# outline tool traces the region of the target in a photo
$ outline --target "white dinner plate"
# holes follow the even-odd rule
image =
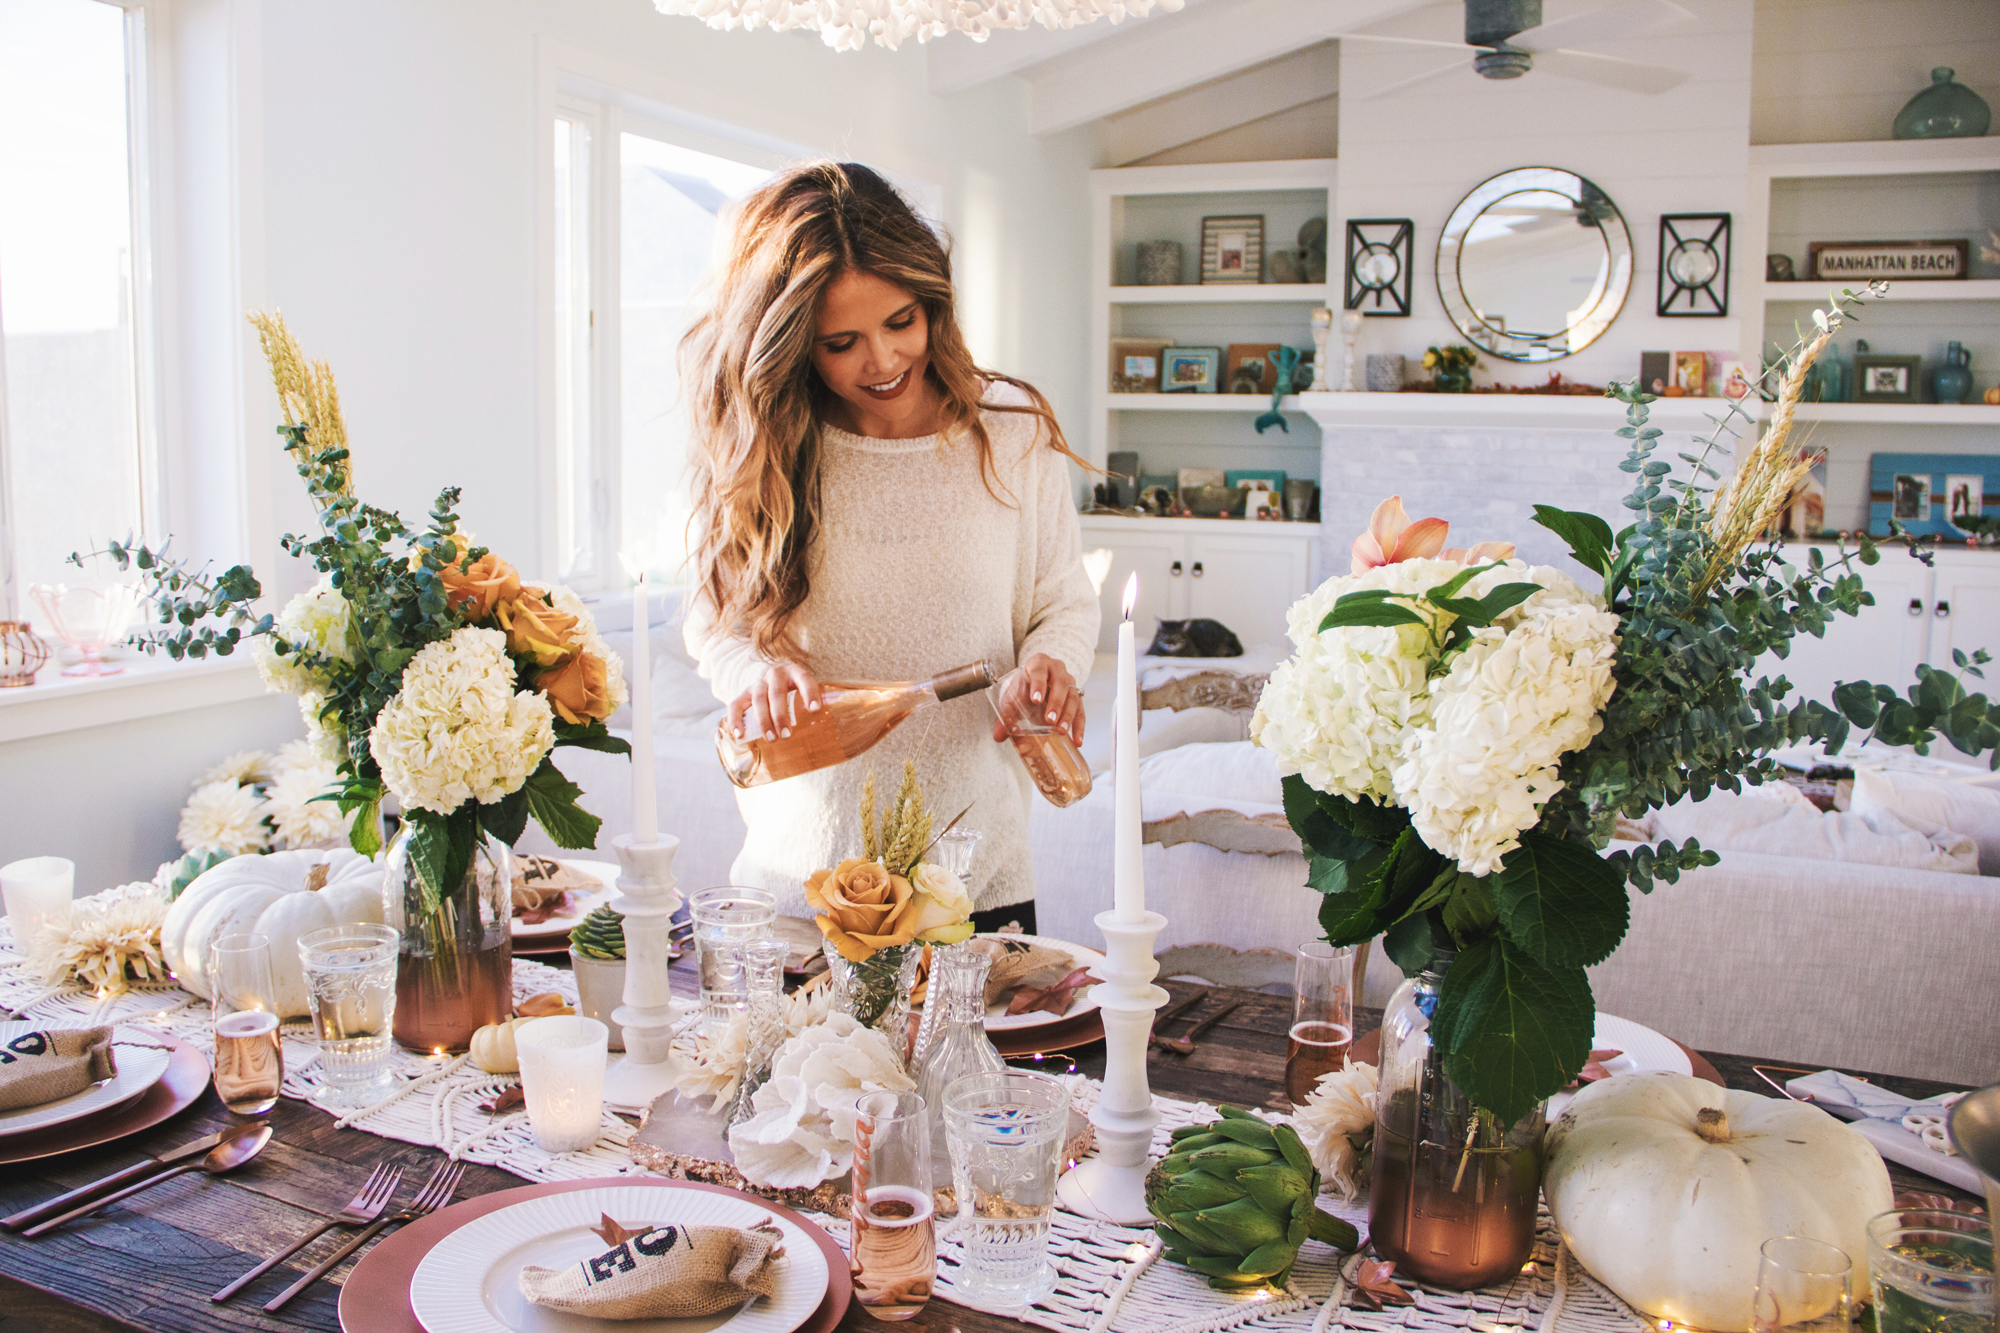
[[[1099,1008],[1091,995],[1091,985],[1087,984],[1073,992],[1067,1011],[1059,1015],[1040,1010],[1019,1014],[1008,1014],[1006,999],[988,1008],[985,1026],[988,1031],[1017,1030],[1044,1026],[1067,1021]],[[1106,961],[1102,953],[1069,942],[1041,936],[1021,934],[1005,937],[1069,952],[1078,967],[1094,967]]]
[[[69,1097],[0,1113],[0,1138],[34,1131],[80,1118],[121,1105],[143,1094],[165,1074],[172,1054],[158,1039],[141,1032],[126,1032],[114,1029],[114,1052],[117,1074]],[[51,1024],[15,1021],[0,1023],[0,1046],[33,1031],[50,1029]]]
[[[516,917],[511,920],[511,936],[515,939],[567,936],[568,931],[580,924],[590,911],[609,902],[616,892],[615,883],[621,871],[617,864],[565,859],[557,861],[560,865],[589,874],[599,880],[604,887],[594,891],[574,890],[571,902],[574,909],[570,915],[555,917],[539,923],[529,924]]]
[[[438,1243],[421,1261],[411,1281],[410,1304],[426,1333],[584,1333],[585,1329],[632,1333],[698,1333],[727,1328],[728,1333],[792,1333],[812,1315],[828,1292],[829,1275],[825,1256],[812,1238],[798,1225],[746,1196],[664,1189],[654,1185],[585,1189],[530,1199],[469,1222]],[[608,1248],[590,1229],[606,1214],[626,1227],[670,1224],[751,1227],[769,1218],[785,1234],[776,1297],[751,1301],[736,1310],[698,1319],[604,1321],[546,1310],[529,1304],[518,1289],[518,1273],[528,1265],[557,1268],[576,1264]]]
[[[1599,1012],[1596,1016],[1592,1049],[1617,1049],[1623,1054],[1605,1061],[1604,1066],[1608,1073],[1669,1072],[1692,1076],[1693,1068],[1689,1056],[1679,1045],[1656,1031],[1635,1022]],[[1551,1098],[1548,1105],[1548,1119],[1553,1122],[1567,1106],[1574,1093],[1564,1091]]]

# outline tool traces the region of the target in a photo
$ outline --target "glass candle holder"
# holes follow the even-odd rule
[[[580,1016],[554,1016],[521,1025],[514,1033],[526,1106],[536,1145],[551,1154],[578,1151],[596,1144],[602,1130],[603,1096],[608,1054],[608,1029],[602,1022]]]
[[[18,860],[0,867],[0,896],[18,948],[26,952],[32,939],[45,925],[66,923],[69,916],[74,884],[74,863],[66,858],[47,856]]]
[[[38,671],[50,657],[47,643],[34,632],[30,622],[23,620],[0,620],[0,688],[25,687],[33,684]]]
[[[233,1114],[252,1116],[267,1114],[276,1104],[283,1083],[283,1060],[275,982],[267,936],[242,932],[218,937],[210,945],[208,962],[214,1042],[213,1083],[218,1097]]]
[[[1757,1288],[1753,1298],[1752,1333],[1776,1333],[1783,1328],[1799,1333],[1850,1333],[1852,1309],[1852,1262],[1845,1251],[1824,1241],[1798,1235],[1772,1237],[1761,1246]]]

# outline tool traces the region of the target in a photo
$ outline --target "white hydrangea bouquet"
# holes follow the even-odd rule
[[[627,698],[621,668],[579,598],[568,589],[528,582],[502,557],[475,544],[457,525],[458,488],[442,491],[422,532],[354,496],[347,437],[330,368],[308,362],[279,316],[255,314],[286,422],[279,431],[318,511],[320,536],[284,536],[287,553],[311,561],[321,578],[273,618],[251,609],[263,591],[249,567],[235,566],[218,576],[139,544],[111,543],[105,551],[121,569],[135,565],[149,580],[161,628],[138,638],[141,647],[177,658],[228,654],[248,638],[267,684],[299,698],[322,789],[307,801],[325,802],[326,819],[293,812],[279,825],[272,786],[224,773],[198,796],[182,827],[216,850],[243,849],[262,824],[288,843],[340,828],[364,856],[380,851],[379,808],[392,793],[402,806],[410,865],[432,912],[465,878],[484,836],[511,847],[532,815],[561,848],[592,848],[600,821],[576,805],[581,792],[551,762],[557,745],[628,752],[604,722]]]
[[[1872,602],[1852,564],[1880,559],[1871,541],[1830,561],[1814,546],[1793,564],[1767,536],[1815,460],[1788,442],[1806,372],[1862,294],[1848,292],[1787,354],[1770,420],[1727,477],[1722,470],[1737,423],[1757,424],[1735,403],[1681,470],[1655,457],[1660,435],[1635,384],[1611,388],[1628,405],[1623,470],[1637,479],[1625,503],[1635,521],[1619,533],[1599,516],[1536,506],[1535,521],[1559,535],[1603,587],[1591,592],[1557,569],[1528,566],[1504,543],[1447,551],[1444,519],[1409,520],[1396,496],[1383,502],[1353,547],[1353,569],[1300,600],[1288,618],[1296,654],[1274,671],[1252,721],[1252,738],[1277,756],[1289,822],[1307,848],[1310,885],[1325,895],[1319,922],[1335,946],[1376,938],[1407,975],[1452,955],[1429,1024],[1447,1074],[1480,1107],[1510,1125],[1579,1075],[1592,1049],[1594,1008],[1585,970],[1615,950],[1629,926],[1628,885],[1644,891],[1718,858],[1691,843],[1605,852],[1615,825],[1682,798],[1777,778],[1769,751],[1807,739],[1837,750],[1854,728],[1922,752],[1940,733],[1964,753],[1984,753],[2000,742],[2000,707],[1966,692],[1955,673],[1922,667],[1907,695],[1862,681],[1840,685],[1832,702],[1786,702],[1787,680],[1752,676],[1758,660]],[[1983,652],[1957,662],[1976,675]]]

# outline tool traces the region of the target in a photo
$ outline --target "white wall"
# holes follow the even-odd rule
[[[1869,141],[1890,138],[1894,117],[1912,96],[1929,86],[1932,67],[1953,67],[1957,79],[1994,105],[2000,105],[2000,12],[1991,0],[1756,0],[1751,143],[1760,144]]]
[[[193,304],[242,301],[280,308],[311,357],[328,359],[339,380],[361,494],[419,521],[442,485],[465,487],[464,515],[481,539],[533,571],[541,541],[537,478],[543,368],[538,363],[537,163],[543,74],[567,59],[624,72],[652,100],[942,186],[945,220],[957,237],[964,321],[985,363],[1040,384],[1063,415],[1080,423],[1091,368],[1085,320],[1088,136],[1029,136],[1025,88],[1011,80],[946,98],[926,92],[922,51],[835,53],[809,34],[717,33],[634,0],[189,0],[178,8],[200,63],[187,82],[212,90],[225,79],[242,99],[238,127],[204,127],[241,156],[232,164],[213,157],[182,167],[228,195],[246,267],[228,293],[206,266],[185,298]],[[0,861],[47,852],[79,860],[79,892],[146,875],[176,850],[172,830],[190,778],[223,754],[301,734],[292,700],[265,699],[0,746]],[[276,455],[275,414],[251,340],[230,317],[210,320],[205,357],[239,341],[252,408],[242,441],[253,557],[268,589],[301,587],[307,571],[264,545],[275,532],[309,530],[311,516],[292,468]],[[182,240],[212,242],[228,230],[207,217]],[[227,413],[187,428],[211,448]],[[188,482],[191,503],[219,494],[214,483]]]

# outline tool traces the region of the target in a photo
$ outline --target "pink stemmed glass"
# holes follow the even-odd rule
[[[71,588],[64,584],[35,584],[30,590],[60,640],[80,655],[81,661],[62,668],[61,675],[92,677],[120,674],[124,667],[102,661],[106,648],[124,638],[137,612],[141,597],[139,589],[131,584],[110,583],[100,587]]]

